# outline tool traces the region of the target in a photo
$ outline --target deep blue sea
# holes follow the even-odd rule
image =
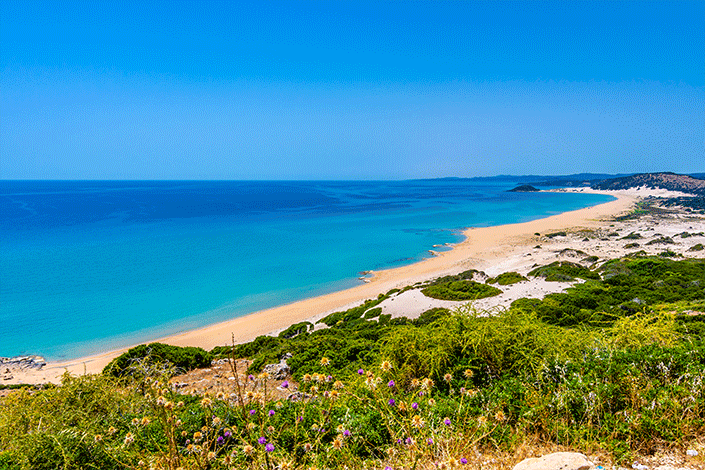
[[[612,200],[610,196],[562,193],[507,193],[521,181],[510,178],[489,180],[422,180],[393,182],[189,181],[0,181],[0,356],[40,354],[51,360],[69,359],[133,344],[236,317],[262,309],[354,286],[362,271],[393,267],[421,260],[437,245],[462,241],[460,229],[527,221]]]

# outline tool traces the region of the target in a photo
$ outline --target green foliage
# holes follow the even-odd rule
[[[640,246],[639,243],[633,242],[635,243],[629,243],[625,245],[624,246],[625,250],[626,249],[638,248]]]
[[[647,246],[651,245],[660,244],[672,244],[676,243],[672,240],[672,238],[665,236],[663,236],[649,241],[649,242],[646,243]]]
[[[576,278],[586,279],[600,279],[599,274],[587,268],[577,264],[565,261],[557,261],[548,265],[542,266],[534,269],[528,273],[529,276],[544,277],[547,281],[558,282],[566,282],[575,281]]]
[[[132,366],[139,364],[141,369],[148,365],[163,364],[173,367],[179,370],[186,371],[201,367],[209,366],[213,358],[212,354],[200,348],[194,347],[181,347],[158,343],[151,343],[146,345],[140,345],[130,349],[110,362],[104,369],[104,373],[118,377],[136,374],[143,372]]]
[[[564,231],[558,231],[560,232],[555,232],[547,234],[545,236],[550,239],[561,236],[562,237],[568,236],[566,235],[568,234]]]
[[[474,300],[498,295],[503,292],[495,287],[467,280],[454,281],[434,284],[422,289],[422,293],[428,297],[443,300],[452,300],[456,301],[469,300]]]
[[[703,248],[703,244],[699,243],[689,248],[688,252],[689,251],[694,251],[692,252],[699,251],[703,251],[704,247]]]
[[[302,322],[298,323],[292,325],[278,335],[279,337],[288,339],[307,332],[311,329],[313,329],[314,325],[307,321]]]
[[[508,285],[516,283],[527,280],[527,278],[516,272],[505,272],[494,278],[490,278],[485,281],[489,284],[493,284],[496,283],[500,285]]]
[[[631,233],[621,238],[623,240],[629,240],[640,239],[643,237],[637,232],[631,232]]]

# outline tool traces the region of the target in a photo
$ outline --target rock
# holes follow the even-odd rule
[[[30,355],[32,356],[20,356],[8,358],[4,357],[0,357],[0,367],[19,369],[35,369],[40,370],[47,364],[42,356]]]
[[[272,378],[276,380],[282,380],[286,378],[290,373],[290,369],[285,359],[283,359],[277,364],[269,364],[264,367],[263,372],[267,373]]]
[[[580,453],[570,452],[558,452],[546,455],[540,458],[529,458],[522,461],[515,466],[513,470],[587,470],[592,468],[593,464],[587,460],[586,456]]]
[[[516,187],[513,189],[506,191],[509,192],[539,192],[540,190],[531,185],[525,184],[526,185],[521,185]]]

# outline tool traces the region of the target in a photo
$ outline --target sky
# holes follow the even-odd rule
[[[390,1],[265,2],[170,1],[4,1],[0,2],[0,179],[259,179],[338,180],[492,176],[502,174],[632,173],[658,171],[705,172],[705,1],[669,2],[629,1],[496,2]]]

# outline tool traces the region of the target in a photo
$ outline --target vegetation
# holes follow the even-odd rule
[[[329,328],[314,330],[304,323],[277,337],[260,337],[249,343],[213,349],[211,356],[229,358],[233,375],[241,378],[235,396],[184,396],[167,384],[169,367],[144,367],[159,364],[158,357],[175,366],[174,357],[202,357],[194,352],[171,350],[172,360],[155,344],[132,349],[127,359],[98,376],[65,377],[61,386],[42,389],[19,389],[0,401],[0,469],[117,468],[208,469],[252,468],[420,468],[451,467],[472,457],[475,451],[510,452],[535,441],[584,449],[602,449],[623,463],[667,445],[684,446],[705,434],[705,314],[705,267],[705,260],[634,256],[607,262],[593,270],[570,264],[552,266],[553,272],[587,280],[558,295],[516,301],[510,308],[490,316],[466,306],[457,310],[431,309],[414,320],[380,315],[377,299],[328,319]],[[287,401],[272,399],[262,368],[289,353],[289,365],[300,392]],[[472,282],[469,272],[422,287]],[[233,358],[252,358],[249,371],[237,370]]]
[[[207,367],[211,362],[213,358],[212,354],[200,348],[192,347],[181,347],[168,345],[160,343],[153,343],[145,345],[140,345],[130,349],[125,353],[114,359],[105,367],[103,373],[117,377],[138,374],[151,374],[150,367],[157,366],[164,370],[169,367],[174,372],[188,371],[196,368]]]
[[[500,285],[508,285],[516,283],[527,280],[527,278],[516,272],[505,272],[494,278],[490,278],[485,281],[489,284],[493,284],[496,283]]]
[[[565,261],[557,261],[548,265],[539,267],[534,269],[528,273],[529,276],[544,277],[547,281],[558,282],[569,282],[574,281],[578,278],[586,280],[589,279],[599,279],[599,274],[589,269],[578,264]]]

